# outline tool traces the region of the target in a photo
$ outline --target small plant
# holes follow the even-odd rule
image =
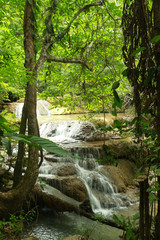
[[[24,217],[22,215],[16,216],[11,214],[9,220],[7,221],[3,219],[4,220],[0,221],[0,240],[2,239],[3,240],[5,237],[11,239],[17,239],[15,238],[21,234],[23,229],[23,225]]]
[[[45,186],[45,184],[41,178],[39,178],[39,182],[41,190],[43,191]]]
[[[86,226],[86,227],[77,228],[78,232],[83,236],[85,240],[88,240],[91,234],[92,230],[92,229]]]
[[[95,220],[102,222],[102,221],[106,221],[106,217],[102,214],[95,214],[94,217]]]
[[[20,236],[19,235],[23,232],[23,223],[26,222],[27,224],[31,223],[34,219],[36,215],[36,210],[32,209],[25,214],[23,212],[19,215],[17,216],[13,214],[10,214],[10,217],[8,221],[7,222],[4,218],[1,222],[0,220],[0,240],[9,239],[9,240],[14,239],[18,239],[16,238]]]
[[[118,164],[117,159],[116,161],[115,156],[112,149],[109,149],[107,145],[103,144],[103,148],[104,156],[100,161],[101,164],[107,164],[117,166]]]
[[[35,218],[37,214],[37,211],[34,209],[29,210],[25,215],[24,218],[24,222],[28,224],[30,224],[32,221],[33,223],[33,221]]]
[[[120,217],[120,218],[115,215],[114,214],[113,218],[117,224],[121,226],[124,230],[125,231],[124,234],[125,238],[123,239],[130,240],[136,240],[138,236],[136,235],[138,235],[135,231],[136,226],[137,222],[137,221],[139,218],[139,213],[138,213],[133,216],[132,221],[129,216],[128,218],[127,216],[127,218],[123,216]]]

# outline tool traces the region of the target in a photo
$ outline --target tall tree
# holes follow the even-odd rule
[[[41,12],[42,6],[42,1],[38,0],[25,0],[23,31],[24,31],[24,41],[25,63],[26,75],[27,81],[23,111],[21,120],[20,133],[25,134],[27,126],[28,128],[28,134],[38,136],[39,132],[37,121],[36,108],[36,97],[37,77],[43,66],[46,61],[51,62],[71,63],[81,65],[90,71],[92,70],[91,61],[88,63],[88,59],[93,43],[87,34],[90,32],[86,32],[86,36],[87,40],[85,44],[81,42],[81,38],[77,38],[76,34],[73,34],[74,30],[76,33],[76,24],[81,24],[81,16],[83,21],[87,18],[86,25],[92,20],[92,11],[98,20],[99,16],[103,17],[102,11],[98,17],[96,9],[100,9],[102,8],[106,10],[106,6],[104,1],[87,1],[86,5],[81,1],[72,1],[74,2],[67,1],[63,2],[59,0],[49,0],[45,2],[45,8],[44,12]],[[12,212],[16,212],[22,205],[23,201],[32,188],[36,181],[38,174],[38,152],[36,148],[32,146],[29,147],[28,154],[28,164],[24,176],[22,176],[23,161],[25,152],[23,143],[19,143],[18,157],[17,160],[14,173],[14,188],[10,191],[6,193],[0,193],[0,216],[5,216]],[[78,39],[77,51],[74,47],[73,50],[73,57],[59,56],[57,49],[59,50],[61,45],[62,45],[68,41],[70,45],[71,38],[69,32],[73,37],[72,41]],[[98,27],[98,24],[96,27],[98,32],[102,26]],[[94,22],[92,34],[94,33],[95,29]],[[65,18],[62,18],[63,13],[65,13]],[[54,51],[58,55],[52,55]],[[38,18],[40,22],[37,24]],[[85,13],[87,17],[85,19]]]
[[[158,171],[160,164],[160,154],[159,150],[160,142],[160,86],[159,75],[160,53],[160,5],[160,1],[156,0],[152,1],[145,0],[141,1],[137,0],[131,1],[126,0],[124,3],[123,16],[122,23],[124,38],[123,54],[125,63],[127,67],[124,73],[128,78],[131,84],[134,88],[134,100],[137,117],[136,126],[136,134],[138,141],[142,141],[142,136],[148,137],[147,141],[153,146],[153,140],[155,144],[153,148],[151,148],[147,157],[139,159],[143,168],[153,169],[152,166],[154,166],[155,172],[155,184],[153,188],[150,185],[150,191],[148,186],[149,178],[149,174],[147,175],[145,180],[140,184],[140,239],[151,239],[151,227],[154,222],[155,232],[154,239],[160,239],[160,179]],[[153,203],[153,198],[157,199],[153,192],[156,188],[157,192],[158,202],[157,216],[150,216],[149,196],[150,194],[151,204]],[[150,125],[148,130],[143,126],[145,121],[145,114],[148,114]],[[153,150],[156,152],[153,157]],[[154,217],[155,217],[155,221],[153,222]]]

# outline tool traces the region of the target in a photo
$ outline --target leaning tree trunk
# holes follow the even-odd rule
[[[25,6],[24,19],[24,40],[25,60],[25,64],[27,75],[28,81],[26,89],[25,101],[22,116],[20,129],[20,133],[25,133],[27,120],[28,120],[28,134],[31,135],[38,136],[38,128],[36,110],[36,72],[33,71],[35,67],[36,62],[35,55],[35,46],[34,42],[35,26],[34,10],[35,4],[33,0],[31,5],[31,1],[26,0]],[[24,151],[24,144],[19,144],[18,160],[15,167],[14,178],[14,189],[6,193],[0,193],[0,217],[7,217],[10,213],[14,213],[20,210],[24,200],[33,187],[37,179],[38,175],[38,151],[34,146],[29,146],[28,155],[28,163],[26,171],[24,176],[22,178],[22,171]]]

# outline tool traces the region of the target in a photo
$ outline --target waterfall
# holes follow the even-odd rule
[[[65,162],[70,166],[69,164],[74,164],[77,174],[78,178],[82,180],[85,185],[88,192],[89,197],[91,205],[93,212],[100,214],[109,215],[115,209],[121,208],[126,206],[126,202],[128,201],[127,197],[117,192],[116,186],[110,182],[108,178],[101,173],[101,166],[98,164],[97,159],[100,159],[100,153],[98,149],[94,148],[88,148],[85,144],[85,140],[92,132],[95,128],[92,123],[86,122],[80,122],[75,120],[73,121],[56,121],[43,124],[40,128],[40,132],[41,136],[49,139],[59,144],[65,148],[72,153],[83,158],[81,159],[78,157],[77,159],[69,157],[63,158],[65,157],[50,156],[51,161],[46,161],[50,159],[49,158],[44,161],[40,169],[40,176],[44,176],[48,178],[52,178],[53,177],[58,178],[57,174],[57,170],[58,164],[64,165],[62,164]]]
[[[24,103],[18,103],[16,104],[16,108],[15,115],[19,118],[20,118],[22,114],[22,111]]]
[[[43,116],[50,116],[51,114],[49,110],[50,105],[47,101],[43,100],[38,100],[37,103],[37,115],[38,117]],[[24,103],[17,103],[16,108],[15,115],[19,118],[21,118],[22,112],[23,107]]]
[[[76,120],[69,121],[65,120],[66,121],[57,121],[46,123],[43,124],[40,129],[41,135],[41,137],[47,138],[54,142],[59,143],[67,143],[76,142],[81,140],[85,140],[91,133],[91,130],[95,130],[95,128],[92,124],[88,122],[84,124],[84,122],[80,122]]]

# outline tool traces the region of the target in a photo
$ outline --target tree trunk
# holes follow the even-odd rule
[[[25,144],[23,142],[19,142],[18,147],[18,153],[16,162],[14,172],[14,181],[13,188],[15,188],[17,186],[21,179],[22,175],[23,162],[25,151]],[[20,131],[19,133],[21,134],[25,134],[26,130],[27,118],[27,110],[26,103],[26,99],[25,97],[24,105],[23,107],[21,120]]]
[[[149,186],[148,182],[148,178],[147,177],[144,181],[144,196],[145,212],[145,237],[146,235],[145,239],[148,240],[150,240],[150,229],[151,231],[150,226],[151,228],[150,223],[149,208],[149,194],[147,190]]]
[[[144,226],[145,228],[144,219],[144,181],[140,181],[142,182],[139,182],[140,190],[140,198],[139,209],[140,217],[139,222],[140,238],[142,240],[144,240]]]
[[[34,12],[35,2],[32,0],[32,4],[30,4],[31,1],[26,0],[25,6],[24,19],[24,40],[25,60],[25,64],[27,75],[28,81],[26,89],[26,92],[24,106],[22,114],[21,124],[20,129],[20,133],[25,134],[27,122],[28,119],[28,134],[31,135],[38,136],[38,131],[39,133],[38,127],[36,109],[36,72],[33,71],[35,67],[36,62],[35,53],[35,42],[34,38],[35,30],[35,23]],[[22,178],[22,172],[24,152],[24,144],[20,143],[19,144],[18,159],[15,167],[14,176],[14,189],[6,193],[0,193],[0,217],[8,217],[9,213],[14,213],[20,210],[24,200],[25,200],[26,196],[32,189],[37,179],[38,175],[38,151],[34,146],[29,146],[28,157],[28,162],[27,169],[24,176]]]
[[[160,42],[156,42],[154,51],[155,57],[157,70],[156,81],[157,99],[157,112],[156,116],[157,134],[157,144],[160,145],[160,74],[159,70],[160,64]],[[153,3],[154,24],[154,36],[159,35],[160,35],[160,1],[158,0],[154,0]],[[155,234],[156,240],[160,240],[160,189],[158,192],[158,209],[156,218],[155,229]],[[160,156],[160,152],[159,150],[158,155],[157,163],[159,166]],[[158,175],[158,183],[160,187],[160,178]]]

